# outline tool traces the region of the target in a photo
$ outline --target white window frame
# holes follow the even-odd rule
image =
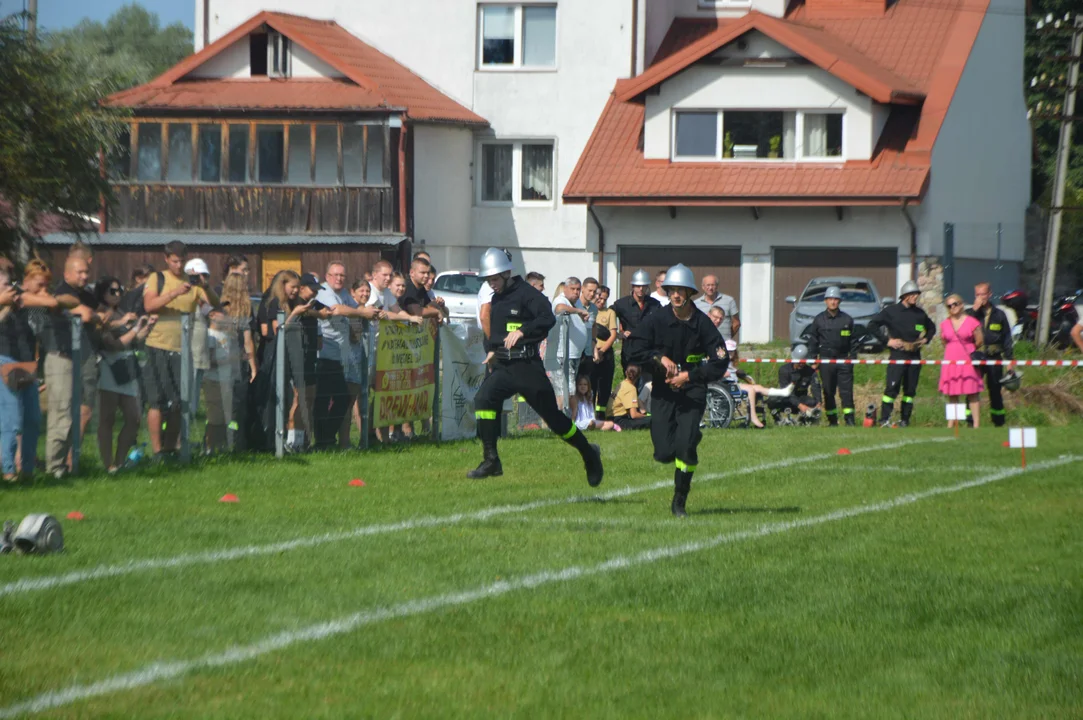
[[[559,185],[557,175],[557,144],[554,138],[487,138],[477,142],[475,167],[479,170],[476,175],[475,201],[478,207],[502,207],[551,208],[555,207]],[[552,149],[552,189],[553,199],[547,201],[541,200],[522,200],[522,150],[524,145],[550,145]],[[483,199],[485,166],[483,148],[487,145],[512,145],[512,201],[488,201]]]
[[[288,78],[292,76],[292,59],[291,44],[288,37],[274,30],[268,30],[267,37],[267,77]],[[280,56],[285,67],[281,70],[275,68],[273,60],[275,45],[279,44]]]
[[[845,109],[831,108],[782,109],[776,108],[727,108],[731,111],[749,111],[795,113],[795,139],[794,158],[758,158],[754,160],[739,158],[724,158],[724,127],[723,116],[727,109],[685,108],[671,108],[670,143],[670,158],[671,162],[693,163],[697,162],[780,163],[841,163],[847,161],[847,122]],[[705,113],[716,112],[716,152],[714,156],[677,156],[677,116],[681,113]],[[804,154],[804,118],[806,114],[827,115],[836,114],[842,116],[841,138],[842,142],[841,155],[825,157],[809,157]]]
[[[552,7],[556,12],[557,4],[553,2],[520,2],[478,1],[477,9],[476,31],[477,35],[476,64],[476,72],[556,72],[559,66],[559,31],[560,13],[557,11],[554,28],[554,63],[550,66],[524,65],[522,59],[524,49],[523,42],[523,7]],[[483,63],[484,49],[484,15],[483,11],[485,7],[506,7],[514,9],[513,53],[513,62],[507,65],[487,64]]]

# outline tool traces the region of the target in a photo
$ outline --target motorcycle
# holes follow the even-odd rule
[[[1016,316],[1016,322],[1013,326],[1012,331],[1013,341],[1024,340],[1033,342],[1037,331],[1038,317],[1037,306],[1029,305],[1029,297],[1023,289],[1016,289],[1002,295],[1000,299],[1000,303],[1012,309]]]
[[[1054,301],[1050,324],[1050,343],[1061,350],[1072,345],[1070,334],[1072,327],[1079,322],[1079,315],[1076,307],[1077,303],[1083,302],[1083,290],[1077,290],[1072,294],[1062,296]],[[1034,342],[1037,335],[1039,315],[1037,305],[1031,305],[1025,291],[1018,289],[1004,294],[1000,299],[1001,304],[1006,305],[1016,313],[1017,321],[1012,330],[1013,339]]]

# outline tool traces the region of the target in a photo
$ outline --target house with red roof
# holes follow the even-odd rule
[[[636,267],[657,270],[680,260],[719,277],[722,291],[738,299],[744,341],[788,340],[791,303],[811,279],[833,274],[871,279],[882,296],[892,297],[927,256],[944,257],[947,287],[970,292],[974,282],[990,279],[1000,292],[1016,283],[1023,255],[1024,215],[1029,200],[1030,144],[1022,86],[1023,4],[988,0],[814,0],[783,2],[689,0],[652,4],[643,71],[617,81],[562,196],[565,203],[587,205],[603,236],[606,253],[614,251],[622,292]]]
[[[430,147],[472,143],[474,131],[488,126],[486,121],[391,57],[375,49],[334,22],[275,12],[259,12],[149,83],[110,96],[105,104],[131,110],[129,129],[116,156],[105,159],[117,203],[103,211],[99,237],[93,238],[97,270],[123,278],[142,263],[160,264],[164,243],[179,238],[217,274],[230,254],[245,253],[252,268],[253,289],[263,288],[278,270],[323,271],[330,259],[345,259],[351,279],[359,277],[382,257],[400,265],[409,255],[416,202],[446,204],[445,198],[430,198],[431,175],[418,182],[413,158]],[[67,233],[46,235],[45,244],[70,243]],[[455,213],[469,217],[469,193],[465,193]]]

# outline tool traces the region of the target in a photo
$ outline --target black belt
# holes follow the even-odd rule
[[[533,344],[521,347],[514,347],[510,350],[501,346],[492,351],[495,359],[508,361],[513,360],[523,360],[536,358],[540,356],[539,347]]]

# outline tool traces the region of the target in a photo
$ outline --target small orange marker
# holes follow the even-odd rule
[[[72,511],[67,515],[67,519],[78,521],[85,519],[84,514],[78,511]]]
[[[852,455],[851,451],[847,448],[840,448],[837,453],[839,455]]]
[[[364,487],[365,483],[362,479],[356,478],[348,482],[348,486],[360,487]]]
[[[225,494],[220,498],[219,502],[228,503],[235,503],[239,502],[239,498],[234,494]]]

